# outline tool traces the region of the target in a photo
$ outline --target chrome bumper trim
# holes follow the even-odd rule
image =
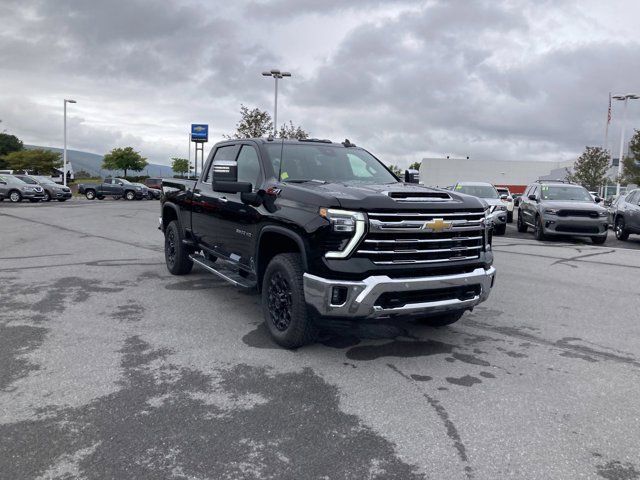
[[[371,276],[361,281],[347,281],[331,280],[305,273],[303,278],[305,299],[308,304],[316,309],[321,316],[371,318],[393,315],[407,315],[419,313],[426,315],[449,311],[470,309],[487,299],[493,285],[496,271],[493,266],[488,269],[478,268],[469,273],[413,278],[391,278],[385,275],[379,276]],[[468,300],[452,299],[408,304],[397,308],[383,308],[375,304],[382,293],[440,289],[450,287],[468,286],[481,285],[480,294]],[[340,305],[331,305],[332,287],[345,287],[347,291],[346,302]]]

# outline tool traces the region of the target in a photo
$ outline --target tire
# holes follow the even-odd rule
[[[105,198],[105,196],[101,196],[103,195],[99,196],[96,198],[99,200],[104,200]]]
[[[51,196],[49,192],[45,190],[44,195],[43,201],[46,202],[50,202],[51,200]]]
[[[507,214],[507,223],[513,223],[513,211],[508,211]]]
[[[496,226],[494,229],[494,233],[497,235],[504,235],[506,232],[506,224],[501,224],[503,225]]]
[[[603,235],[605,236],[591,237],[592,242],[597,245],[601,245],[605,243],[607,239],[607,235]]]
[[[433,327],[440,327],[449,325],[454,323],[458,321],[463,315],[465,311],[462,310],[452,312],[432,317],[424,318],[420,320],[420,323]]]
[[[90,189],[85,191],[85,197],[89,200],[93,200],[96,198],[96,194],[95,190]]]
[[[536,215],[536,220],[534,234],[536,240],[543,241],[546,237],[544,233],[543,228],[541,217],[538,215],[537,217]]]
[[[174,275],[184,275],[190,273],[193,266],[193,262],[189,257],[189,253],[186,247],[182,242],[183,238],[177,220],[172,220],[165,230],[165,259],[168,271]]]
[[[128,191],[124,193],[126,194],[124,195],[126,200],[131,201],[135,199],[135,193],[132,191]]]
[[[41,201],[38,199],[29,199],[29,202],[32,203],[38,203]]]
[[[623,217],[620,216],[616,218],[615,225],[614,229],[616,238],[621,241],[625,241],[628,240],[629,234],[625,227],[626,225]]]
[[[15,190],[9,193],[9,200],[13,203],[20,203],[22,200],[22,196],[19,191]]]
[[[57,199],[59,203],[60,202],[64,202],[68,199],[64,198],[59,198],[61,199]]]
[[[302,261],[299,253],[283,253],[275,256],[268,264],[262,283],[262,303],[265,322],[270,333],[276,343],[285,348],[291,349],[300,347],[313,342],[317,335],[317,328],[313,320],[314,315],[309,310],[304,298]]]
[[[523,218],[521,211],[520,212],[519,210],[516,225],[517,223],[517,231],[521,233],[526,233],[528,229],[528,226],[524,223]]]
[[[115,200],[120,200],[121,198],[121,196],[117,195],[116,195],[112,197],[114,201]]]

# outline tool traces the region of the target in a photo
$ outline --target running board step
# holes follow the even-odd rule
[[[188,256],[192,261],[212,273],[235,286],[240,288],[251,289],[256,287],[258,283],[242,276],[238,273],[238,269],[229,262],[219,259],[214,263],[205,258],[201,255],[195,254]]]

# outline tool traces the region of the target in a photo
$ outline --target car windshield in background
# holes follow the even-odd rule
[[[15,177],[21,180],[25,183],[33,185],[37,185],[38,183],[37,181],[32,178],[25,176],[21,176],[23,177]]]
[[[455,187],[455,191],[461,193],[470,195],[481,198],[489,198],[494,199],[499,198],[499,195],[495,188],[490,186],[480,185],[458,185]]]
[[[587,190],[581,187],[572,186],[556,185],[548,186],[550,185],[542,185],[542,200],[563,201],[576,201],[593,202],[593,199]]]
[[[39,182],[42,183],[53,184],[58,185],[50,178],[48,177],[38,176],[33,177]]]
[[[269,144],[266,148],[276,176],[280,173],[280,180],[288,182],[323,181],[329,182],[378,183],[386,184],[399,182],[378,160],[364,150],[327,145],[305,144]]]
[[[118,181],[122,182],[123,184],[130,185],[134,185],[131,182],[125,179],[119,178]]]

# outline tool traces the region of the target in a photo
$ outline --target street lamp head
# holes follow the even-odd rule
[[[291,77],[291,73],[289,72],[282,72],[281,75],[283,77]]]
[[[281,73],[280,70],[276,69],[273,69],[269,72],[273,75],[279,75]]]
[[[620,94],[618,95],[616,95],[612,96],[613,99],[620,100],[636,99],[640,99],[640,96],[636,94],[623,94],[625,95]]]
[[[266,71],[261,73],[263,74],[261,75],[266,76],[271,76],[271,72]]]
[[[617,100],[625,100],[626,97],[623,95],[615,95],[611,97],[614,99]]]
[[[625,96],[629,99],[639,99],[640,97],[636,94],[628,94]]]
[[[75,103],[73,104],[78,103],[74,100],[70,99],[65,99],[65,102],[70,103]]]

